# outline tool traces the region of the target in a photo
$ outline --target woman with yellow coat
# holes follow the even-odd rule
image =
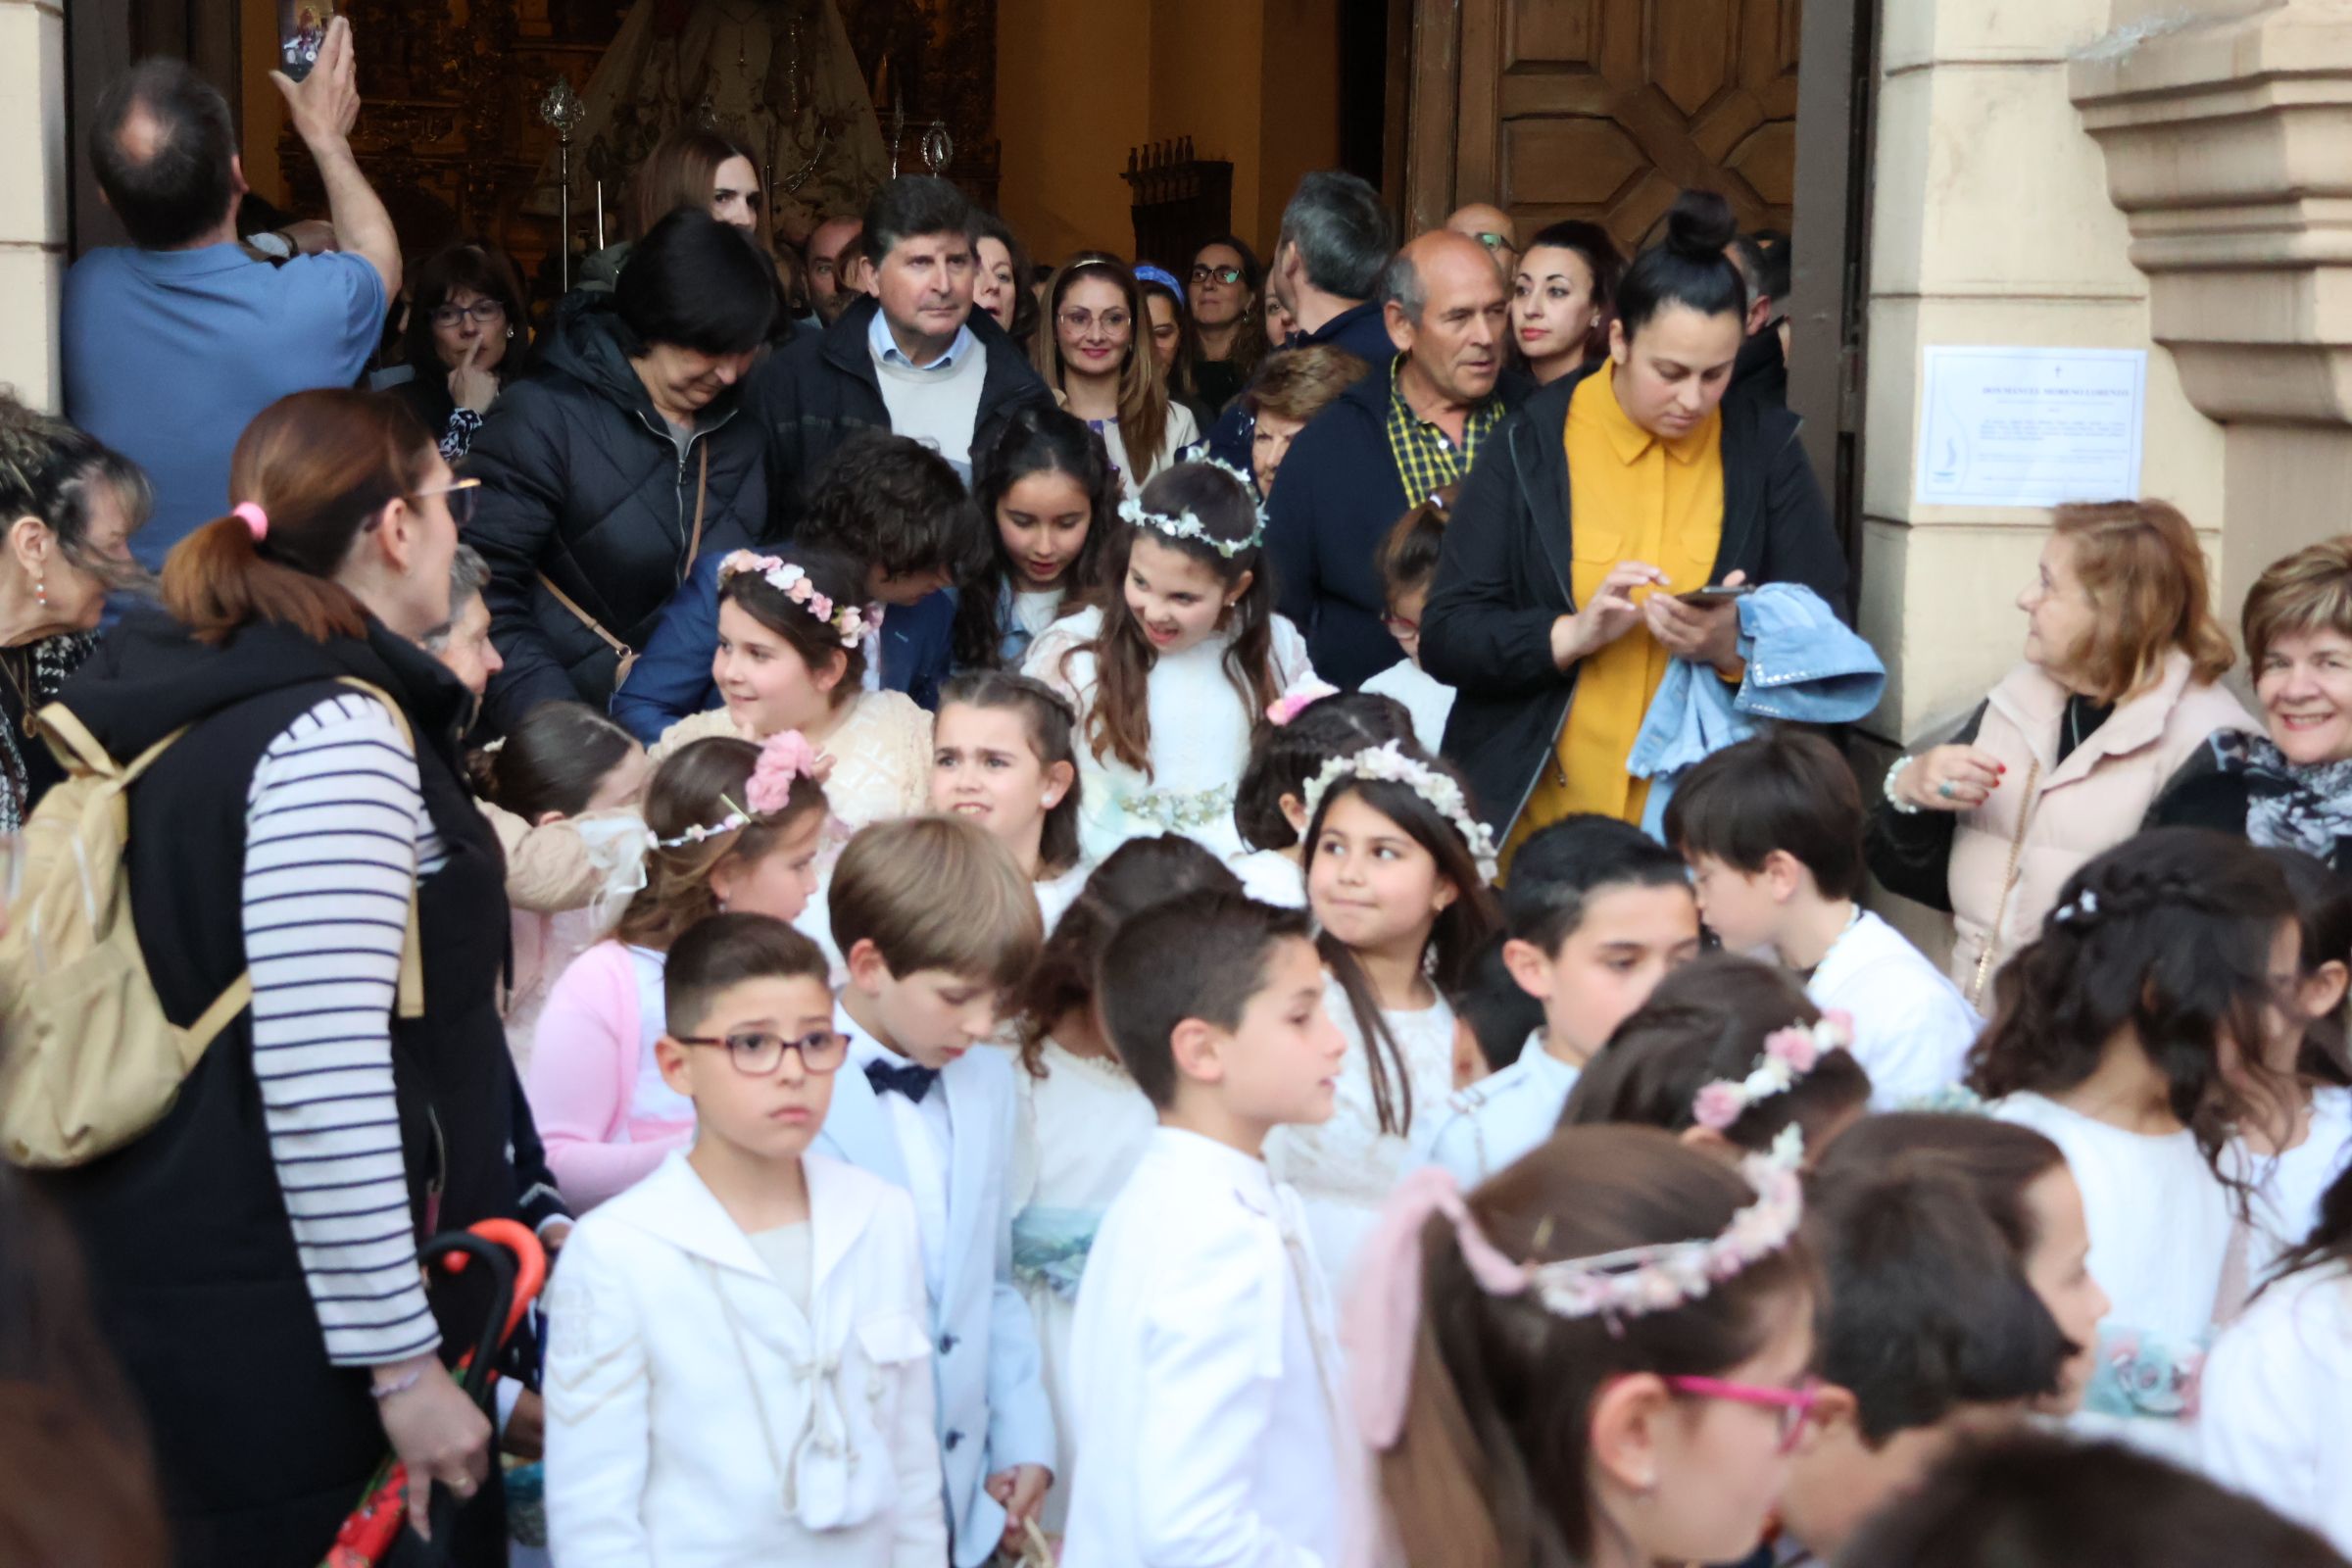
[[[1620,286],[1608,361],[1549,383],[1490,437],[1499,449],[1474,468],[1454,514],[1421,628],[1423,667],[1458,692],[1443,749],[1472,779],[1483,814],[1511,847],[1544,824],[1583,811],[1641,821],[1649,783],[1628,776],[1625,762],[1671,659],[1682,658],[1739,680],[1737,603],[1690,604],[1679,597],[1715,584],[1799,582],[1843,614],[1847,564],[1788,411],[1748,397],[1724,398],[1744,334],[1747,286],[1726,250],[1736,232],[1729,204],[1711,193],[1685,191],[1668,217],[1665,239],[1637,258]]]

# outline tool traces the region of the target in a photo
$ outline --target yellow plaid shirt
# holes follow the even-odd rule
[[[1386,427],[1390,448],[1408,502],[1417,505],[1443,486],[1458,482],[1470,468],[1482,444],[1506,412],[1498,392],[1472,409],[1465,420],[1462,444],[1457,448],[1440,426],[1420,418],[1409,406],[1398,385],[1398,376],[1406,356],[1399,354],[1391,362],[1391,395]]]

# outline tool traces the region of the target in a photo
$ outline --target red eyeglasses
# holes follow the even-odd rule
[[[1759,1386],[1701,1377],[1668,1377],[1663,1380],[1671,1391],[1694,1397],[1722,1400],[1777,1410],[1780,1424],[1780,1452],[1785,1454],[1794,1449],[1816,1409],[1818,1383],[1809,1378],[1798,1389]]]

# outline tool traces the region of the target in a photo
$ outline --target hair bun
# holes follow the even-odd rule
[[[1737,220],[1729,200],[1714,191],[1687,189],[1679,195],[1667,216],[1664,245],[1676,254],[1696,260],[1721,255],[1738,235]]]

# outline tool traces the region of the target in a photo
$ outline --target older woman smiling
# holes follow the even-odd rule
[[[2318,543],[2275,563],[2256,580],[2243,610],[2242,630],[2267,734],[2218,733],[2175,774],[2149,815],[2152,824],[2204,826],[2246,835],[2257,845],[2299,849],[2326,859],[2338,871],[2352,871],[2352,534]]]

